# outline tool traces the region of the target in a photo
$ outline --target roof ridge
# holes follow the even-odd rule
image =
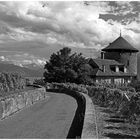
[[[119,63],[119,62],[113,59],[104,59],[100,58],[96,58],[92,60],[101,60],[105,61],[103,60],[108,61],[114,61],[118,63]]]

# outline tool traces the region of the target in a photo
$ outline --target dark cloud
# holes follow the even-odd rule
[[[104,19],[105,21],[109,21],[107,20],[111,19],[114,21],[116,21],[120,22],[125,25],[130,23],[136,20],[136,19],[139,15],[138,11],[137,13],[128,13],[128,14],[124,16],[125,15],[121,15],[109,14],[100,14],[99,18]]]
[[[132,5],[133,9],[132,11],[138,13],[140,12],[140,1],[131,1],[130,4]]]
[[[109,1],[109,5],[110,5],[112,10],[107,12],[109,13],[107,14],[100,14],[100,17],[98,18],[105,19],[103,20],[108,21],[109,19],[113,19],[112,20],[120,22],[125,25],[137,20],[138,17],[140,12],[140,2],[138,1],[130,2],[126,1],[126,2],[111,1],[110,3]]]
[[[17,27],[23,27],[27,26],[27,23],[22,19],[17,17],[17,15],[9,15],[5,13],[7,12],[4,12],[0,11],[0,21],[4,22],[10,26]]]
[[[0,34],[7,34],[12,32],[10,28],[5,24],[2,22],[0,22]]]
[[[130,30],[136,33],[140,34],[140,29],[127,28],[125,29]]]

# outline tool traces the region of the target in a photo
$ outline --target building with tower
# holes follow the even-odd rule
[[[124,39],[121,35],[115,40],[106,47],[101,50],[101,58],[94,59],[90,59],[89,62],[89,63],[93,68],[93,70],[92,75],[91,75],[96,82],[104,82],[118,84],[130,83],[133,79],[136,79],[137,75],[137,54],[138,50],[132,46],[129,42]]]

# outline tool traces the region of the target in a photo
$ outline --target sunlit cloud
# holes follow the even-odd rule
[[[8,52],[7,51],[5,55],[2,55],[0,52],[0,61],[13,63],[14,64],[19,66],[30,65],[28,64],[33,64],[33,63],[39,66],[43,66],[44,65],[46,61],[45,58],[37,57],[33,55],[26,53],[13,54],[12,56],[12,54],[8,55],[7,56]]]
[[[22,51],[33,50],[34,48],[38,49],[38,55],[42,58],[42,53],[44,48],[50,47],[50,51],[53,48],[49,46],[67,46],[73,48],[92,48],[98,51],[102,48],[106,46],[118,37],[120,33],[120,29],[122,30],[122,34],[124,38],[128,39],[136,48],[140,49],[140,33],[139,29],[140,25],[140,2],[122,1],[111,2],[107,1],[93,1],[89,2],[79,1],[76,2],[72,1],[55,1],[37,1],[33,2],[31,1],[21,2],[11,1],[9,2],[0,2],[0,48],[4,48],[6,50],[13,48],[17,50],[22,46]],[[28,62],[32,60],[27,60],[24,58],[24,62]],[[31,44],[29,45],[24,45],[24,47],[20,44]],[[35,45],[33,44],[42,44],[40,45]],[[39,63],[37,59],[35,60]]]

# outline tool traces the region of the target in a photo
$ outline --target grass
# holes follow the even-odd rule
[[[136,126],[135,124],[131,124],[124,120],[126,119],[122,117],[116,115],[116,113],[111,111],[109,108],[101,107],[98,105],[94,103],[94,99],[93,102],[95,106],[96,115],[98,128],[98,135],[99,139],[110,139],[108,138],[115,139],[136,139],[140,138],[140,135],[137,134],[140,134],[140,126],[137,133],[136,132]]]

